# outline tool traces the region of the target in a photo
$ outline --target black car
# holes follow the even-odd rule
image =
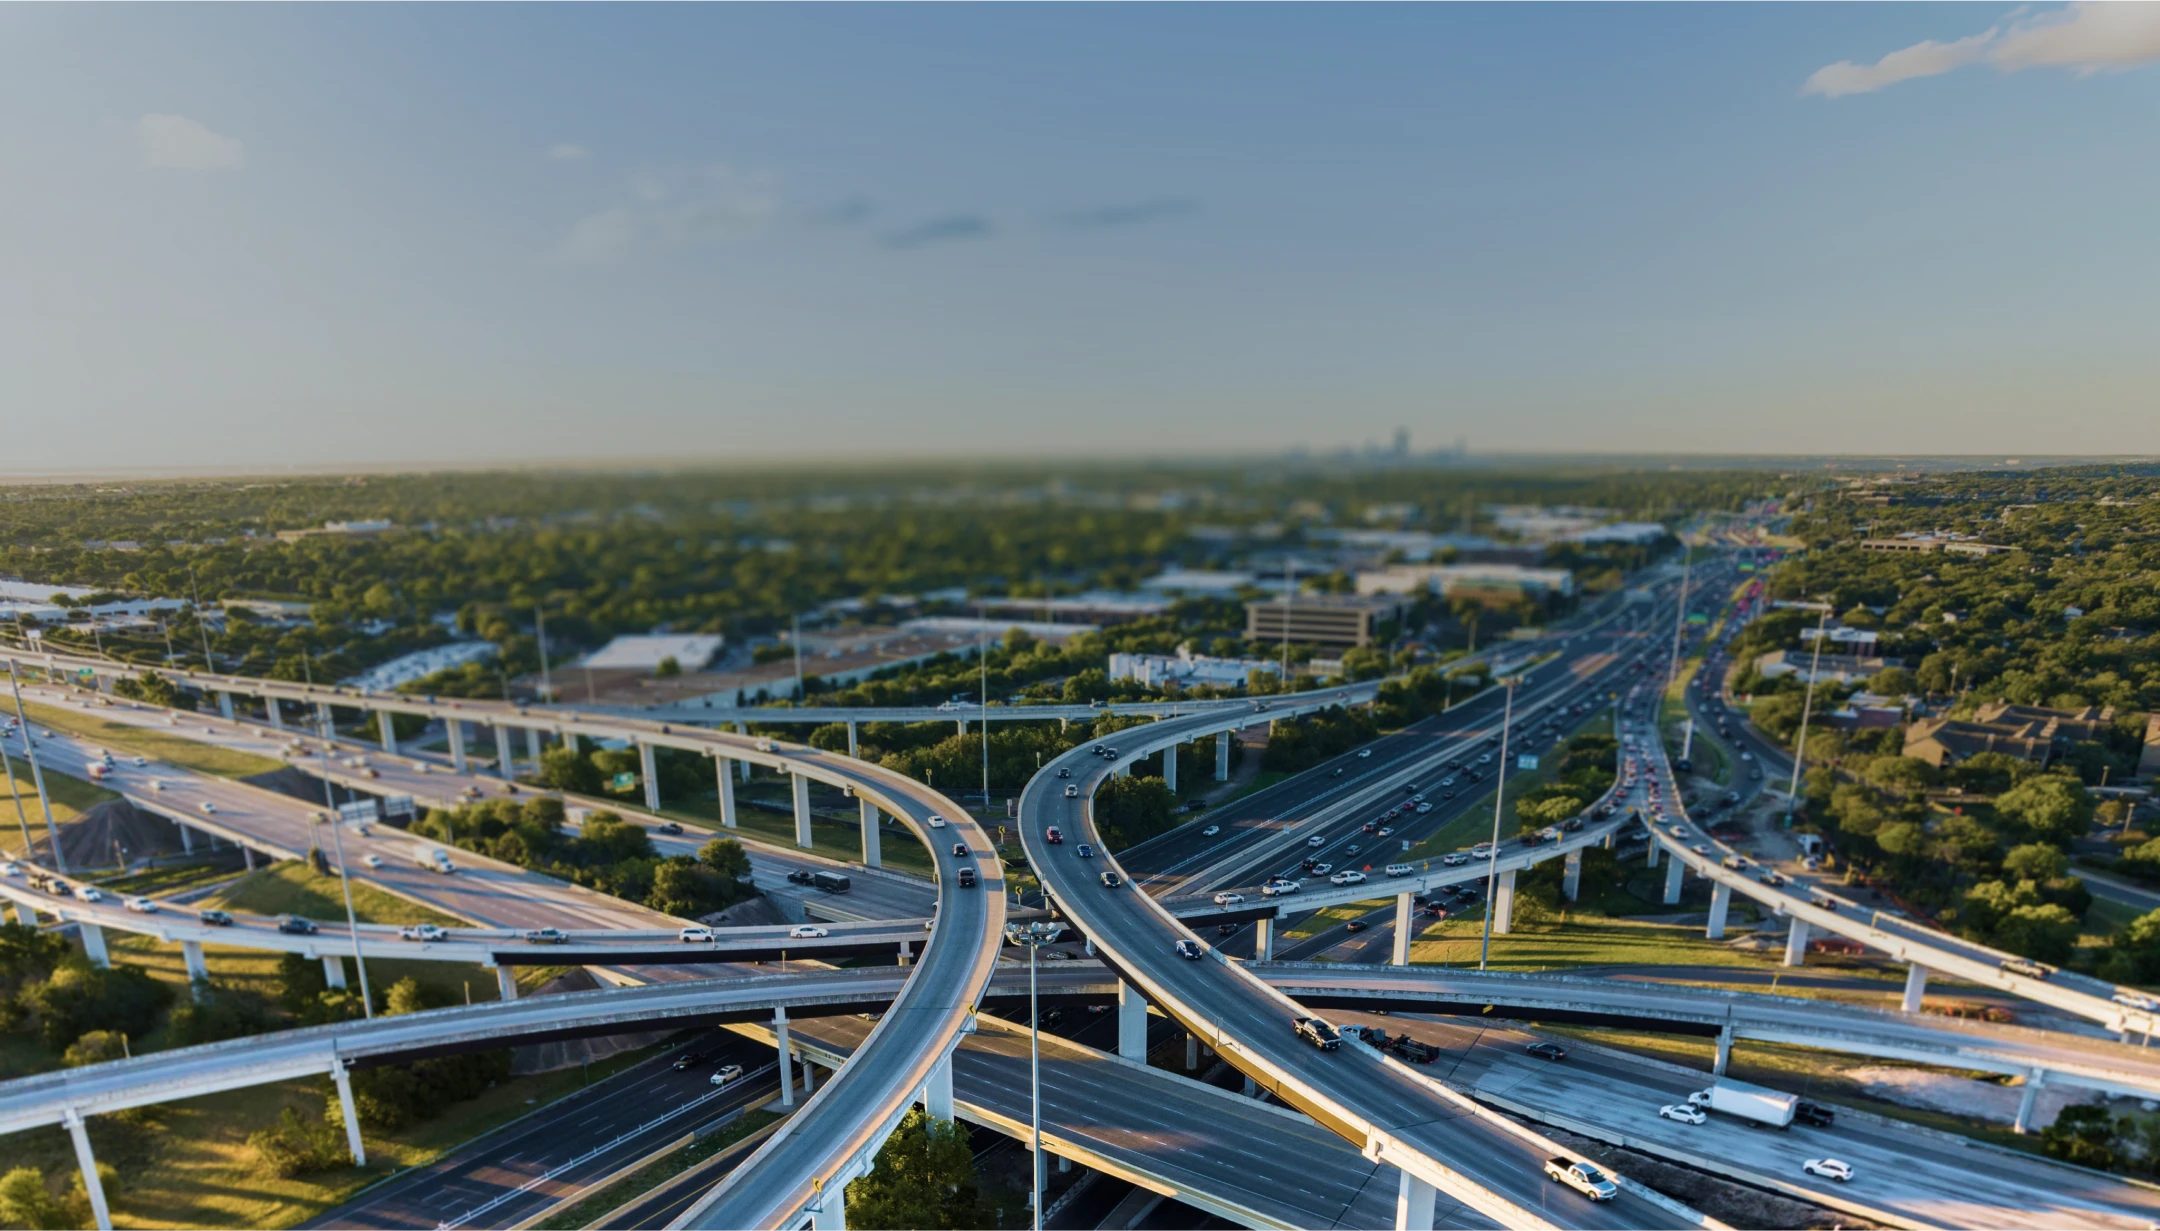
[[[277,930],[283,934],[313,935],[319,931],[317,925],[311,921],[294,915],[287,915],[280,919]]]
[[[684,1071],[701,1062],[703,1058],[702,1053],[693,1050],[685,1052],[676,1058],[672,1066],[676,1071]]]
[[[678,823],[670,821],[654,826],[655,832],[668,835],[679,835],[684,832],[683,827]]]
[[[811,871],[804,869],[797,869],[789,872],[786,879],[789,883],[805,885],[812,884],[814,880],[814,875]]]
[[[1071,777],[1071,772],[1069,768],[1062,767],[1058,770],[1057,777],[1061,779],[1066,779]]]
[[[952,848],[952,854],[957,857],[965,857],[969,855],[969,847],[964,843],[955,843]]]
[[[1223,923],[1218,926],[1218,936],[1229,936],[1234,935],[1241,929],[1242,925],[1237,923]]]
[[[1526,1053],[1533,1056],[1551,1061],[1563,1061],[1566,1056],[1565,1050],[1552,1042],[1539,1041],[1526,1045]]]
[[[199,911],[199,921],[203,924],[208,926],[229,927],[233,925],[232,915],[222,910],[210,909]]]
[[[1114,889],[1122,885],[1122,879],[1117,872],[1105,871],[1099,877],[1101,884],[1105,887]]]
[[[1348,921],[1345,925],[1346,931],[1354,933],[1366,930],[1368,925],[1363,919]]]
[[[1188,960],[1201,960],[1204,956],[1204,951],[1197,941],[1190,939],[1180,939],[1175,944],[1174,949],[1178,955]]]
[[[1341,1043],[1340,1033],[1332,1025],[1319,1018],[1300,1018],[1293,1021],[1293,1029],[1298,1038],[1324,1051],[1339,1050]]]
[[[1835,1114],[1833,1109],[1805,1100],[1800,1100],[1795,1103],[1794,1118],[1802,1123],[1818,1127],[1830,1127],[1834,1124]]]

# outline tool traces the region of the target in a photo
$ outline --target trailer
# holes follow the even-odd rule
[[[1708,1110],[1779,1129],[1788,1128],[1793,1121],[1799,1101],[1797,1096],[1737,1081],[1720,1080],[1711,1087],[1690,1096],[1690,1103]]]

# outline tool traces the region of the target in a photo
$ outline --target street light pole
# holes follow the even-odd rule
[[[980,675],[980,712],[979,719],[982,754],[983,788],[983,804],[986,817],[990,810],[990,786],[987,675],[986,608],[978,605],[978,659]]]
[[[543,700],[551,703],[555,700],[552,690],[548,650],[545,631],[544,612],[540,606],[535,605],[536,637],[541,663],[543,681],[542,690]]]
[[[1041,1231],[1043,1212],[1043,1172],[1041,1129],[1039,1011],[1037,997],[1037,953],[1041,947],[1056,940],[1063,930],[1063,924],[1007,923],[1006,936],[1008,941],[1027,949],[1029,956],[1029,1020],[1031,1051],[1031,1185],[1034,1231]]]
[[[1822,644],[1826,638],[1826,624],[1830,603],[1826,600],[1823,604],[1818,623],[1818,631],[1811,657],[1810,673],[1804,701],[1803,715],[1793,759],[1793,770],[1788,792],[1788,801],[1785,813],[1785,824],[1789,828],[1796,808],[1798,783],[1804,758],[1806,736],[1812,709],[1812,698],[1818,675]]]
[[[34,788],[37,794],[50,839],[55,870],[65,876],[67,869],[42,777],[42,771],[23,704],[14,659],[8,660],[8,671],[20,729],[24,740],[26,757],[31,769]],[[25,855],[32,854],[26,846]]]
[[[1508,760],[1513,690],[1519,677],[1509,677],[1502,681],[1504,692],[1504,709],[1498,775],[1495,787],[1495,801],[1492,837],[1488,853],[1488,880],[1485,896],[1484,920],[1479,968],[1482,972],[1487,968],[1492,930],[1497,871],[1496,869],[1505,786],[1508,773]]]

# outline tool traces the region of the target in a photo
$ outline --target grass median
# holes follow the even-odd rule
[[[293,914],[320,921],[343,922],[346,916],[343,893],[337,876],[315,874],[304,861],[282,861],[268,868],[260,869],[202,902],[201,906],[266,916]],[[399,925],[430,923],[445,927],[471,927],[469,921],[392,894],[357,879],[351,883],[355,916],[362,922]]]
[[[42,828],[44,819],[35,788],[35,780],[26,759],[5,757],[5,769],[14,802],[0,807],[8,810],[3,820],[14,824],[0,824],[0,849],[13,854],[23,854],[22,823],[28,823],[37,841],[43,842]],[[66,824],[99,804],[120,798],[118,794],[94,783],[48,770],[42,774],[54,824]],[[18,803],[22,811],[20,817],[12,814]]]
[[[26,713],[34,725],[62,730],[118,751],[124,751],[195,772],[234,780],[283,768],[281,761],[194,740],[171,729],[123,723],[66,708],[42,704],[25,704]]]

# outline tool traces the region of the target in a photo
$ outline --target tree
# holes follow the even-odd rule
[[[2110,938],[2109,951],[2101,966],[2101,977],[2117,982],[2150,982],[2160,977],[2160,910],[2154,910],[2133,920]]]
[[[731,880],[747,880],[751,874],[751,866],[747,855],[740,843],[732,838],[716,838],[710,840],[699,849],[698,860],[713,871]]]
[[[2095,1103],[2070,1106],[2062,1109],[2055,1121],[2041,1132],[2043,1148],[2048,1156],[2076,1164],[2105,1170],[2112,1167],[2117,1160],[2116,1119],[2104,1104]]]
[[[880,1149],[872,1172],[850,1183],[845,1198],[850,1225],[869,1229],[968,1228],[983,1225],[974,1175],[973,1159],[965,1131],[952,1120],[933,1120],[919,1109],[911,1109]]]
[[[682,674],[682,668],[678,659],[673,654],[662,658],[657,665],[654,673],[657,678],[668,678],[677,677]]]
[[[2023,828],[2039,841],[2062,845],[2083,834],[2092,819],[2094,805],[2092,798],[2080,783],[2070,778],[2050,774],[2034,777],[2000,795],[1995,803],[1997,813]]]
[[[1134,845],[1169,829],[1172,824],[1175,797],[1160,777],[1110,777],[1097,791],[1094,802],[1096,826],[1107,848],[1114,851]]]
[[[0,1178],[0,1225],[46,1231],[79,1227],[83,1222],[50,1194],[42,1173],[31,1167],[15,1167]]]
[[[2079,919],[2066,907],[2053,903],[2018,906],[1996,926],[1994,941],[2000,947],[2047,963],[2059,965],[2068,961],[2076,946],[2080,930]]]
[[[68,1046],[63,1056],[63,1063],[69,1067],[82,1067],[122,1059],[128,1054],[129,1048],[121,1031],[95,1030],[84,1033]]]
[[[2007,876],[2043,883],[2064,876],[2069,866],[2067,857],[2059,848],[2041,843],[2028,843],[2013,848],[2003,857],[2003,870]]]
[[[431,1007],[420,984],[412,976],[405,976],[395,981],[386,989],[383,1013],[387,1016],[410,1014],[424,1011]]]
[[[311,1122],[301,1117],[295,1108],[288,1106],[282,1110],[277,1126],[250,1134],[248,1144],[264,1167],[273,1175],[284,1178],[330,1170],[350,1164],[352,1160],[344,1135],[330,1125],[319,1120]]]
[[[62,1050],[90,1031],[119,1031],[138,1038],[150,1033],[172,994],[170,988],[140,971],[128,967],[102,968],[77,960],[62,965],[42,983],[27,990],[21,998],[37,1012],[47,1045]]]

